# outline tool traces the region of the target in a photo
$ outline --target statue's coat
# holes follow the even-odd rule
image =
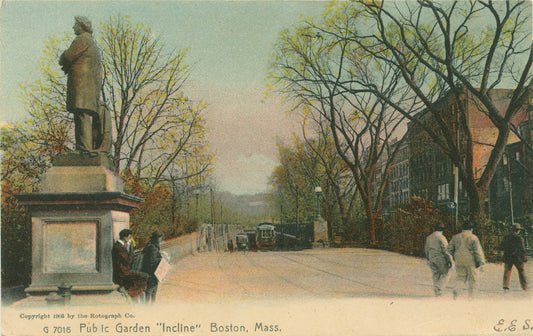
[[[99,93],[102,82],[102,71],[101,58],[97,46],[90,33],[86,32],[81,32],[75,39],[67,50],[61,55],[59,63],[63,66],[64,71],[68,73],[66,109],[74,114],[79,109],[83,110],[97,112],[99,103]]]

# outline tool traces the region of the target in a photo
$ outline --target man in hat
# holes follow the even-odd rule
[[[513,265],[515,266],[518,272],[521,287],[525,292],[528,287],[527,279],[525,275],[525,264],[527,261],[527,253],[525,249],[523,241],[519,234],[522,228],[517,222],[512,225],[512,232],[504,237],[500,245],[499,249],[504,251],[503,262],[504,260],[503,288],[506,293],[509,289],[509,282]]]
[[[113,246],[112,253],[113,275],[113,281],[121,287],[119,290],[125,290],[132,298],[138,298],[144,291],[147,285],[148,275],[144,273],[138,272],[131,270],[131,265],[133,258],[132,248],[131,243],[132,231],[128,229],[124,229],[119,232],[119,240],[117,240]]]
[[[148,282],[144,297],[144,303],[154,303],[155,301],[159,281],[156,276],[155,272],[162,258],[160,248],[160,244],[163,237],[163,233],[159,230],[154,230],[152,233],[149,241],[143,250],[143,264],[141,270],[149,275]]]
[[[453,284],[453,291],[454,299],[458,296],[457,288],[458,282],[468,283],[468,293],[469,297],[473,297],[474,292],[478,275],[478,270],[483,272],[483,267],[486,262],[482,248],[478,238],[473,232],[473,223],[470,221],[465,221],[462,228],[462,232],[456,235],[452,238],[448,247],[448,252],[451,254],[455,261],[456,273],[456,278]]]
[[[434,232],[426,238],[425,247],[425,256],[433,275],[433,285],[435,296],[442,296],[442,290],[448,281],[449,275],[449,271],[452,266],[452,258],[447,249],[448,243],[446,238],[443,234],[444,226],[443,222],[437,222],[434,227]]]

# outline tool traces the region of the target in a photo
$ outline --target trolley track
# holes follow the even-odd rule
[[[329,276],[335,277],[343,280],[376,290],[393,294],[389,290],[384,288],[369,284],[365,282],[356,280],[352,278],[341,275],[324,269],[317,267],[313,265],[302,262],[284,255],[280,257],[288,260],[292,262],[313,270],[320,272]],[[334,263],[343,267],[351,267],[349,268],[357,269],[356,267],[347,265],[344,263],[336,262]],[[319,260],[323,261],[324,260],[315,256]]]
[[[250,255],[247,255],[246,258],[250,265],[251,265],[256,268],[261,269],[262,269],[270,274],[274,275],[276,278],[280,279],[285,282],[290,284],[292,286],[318,297],[323,296],[319,294],[318,295],[318,291],[314,289],[309,288],[308,286],[304,286],[292,280],[286,276],[284,276],[277,271],[274,271],[273,269],[266,266],[258,263],[254,260],[252,259]]]

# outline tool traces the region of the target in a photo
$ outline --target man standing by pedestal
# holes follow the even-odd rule
[[[509,282],[513,265],[515,266],[518,272],[521,288],[525,291],[527,291],[528,287],[527,279],[525,275],[525,264],[527,261],[527,253],[525,249],[523,241],[519,234],[520,234],[521,228],[520,224],[514,223],[512,227],[512,233],[505,236],[499,248],[504,251],[503,262],[504,260],[503,288],[506,293],[509,289]]]
[[[426,238],[425,249],[425,256],[433,275],[433,285],[435,296],[442,296],[442,290],[448,281],[449,271],[452,266],[452,258],[447,249],[448,243],[445,236],[443,235],[444,225],[441,221],[435,224],[433,233]]]
[[[462,228],[462,232],[456,235],[452,238],[448,247],[448,251],[452,256],[454,258],[456,270],[456,278],[453,285],[453,290],[454,298],[458,296],[457,288],[458,282],[468,283],[468,296],[472,298],[476,287],[476,283],[478,275],[478,271],[483,271],[483,267],[486,262],[482,248],[478,238],[473,232],[473,223],[469,221],[465,221]]]
[[[159,281],[155,274],[155,272],[162,258],[162,255],[160,249],[160,244],[163,237],[163,233],[159,230],[153,231],[149,241],[143,250],[143,263],[141,271],[147,273],[149,276],[147,287],[144,297],[144,302],[149,304],[155,302],[158,286]]]
[[[98,118],[99,100],[102,81],[102,66],[100,54],[92,35],[92,28],[91,23],[87,18],[76,16],[73,28],[77,36],[68,49],[64,51],[59,60],[63,70],[68,75],[67,84],[67,92],[66,109],[74,115],[76,143],[76,150],[81,153],[86,152],[91,152],[93,148],[93,118]]]

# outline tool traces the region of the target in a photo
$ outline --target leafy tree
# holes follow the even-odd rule
[[[275,203],[274,209],[280,208],[281,222],[288,222],[299,223],[310,220],[314,218],[315,210],[314,188],[317,184],[318,166],[316,161],[311,160],[302,150],[301,143],[295,141],[294,147],[286,147],[279,140],[277,144],[280,160],[280,164],[275,167],[270,179],[270,183],[274,188],[269,199]]]
[[[37,63],[41,77],[33,83],[23,83],[19,85],[21,92],[20,97],[25,110],[29,116],[21,123],[3,126],[0,130],[1,141],[0,145],[3,153],[2,164],[2,182],[9,181],[11,187],[9,189],[15,192],[31,192],[37,189],[40,175],[50,167],[51,158],[68,150],[72,144],[69,140],[69,123],[72,123],[72,119],[64,110],[64,105],[66,95],[65,86],[61,84],[59,68],[50,64],[57,64],[56,51],[66,38],[59,38],[55,36],[46,41],[43,54]]]
[[[144,200],[140,205],[138,209],[134,210],[131,214],[131,228],[134,233],[135,240],[139,243],[139,247],[142,247],[149,238],[152,231],[156,229],[162,230],[167,238],[177,236],[177,224],[169,220],[169,215],[172,211],[172,202],[170,192],[167,188],[157,187],[155,190],[143,193]]]
[[[12,195],[13,191],[8,181],[2,181],[2,186],[1,203],[2,201],[1,214],[2,222],[1,229],[2,245],[1,247],[2,287],[9,287],[30,283],[31,265],[31,239],[28,239],[31,235],[32,228],[30,219]]]
[[[278,141],[278,149],[280,153],[280,164],[275,167],[270,179],[272,189],[266,197],[271,206],[273,214],[283,222],[301,222],[302,218],[309,220],[315,217],[316,212],[314,187],[319,185],[322,189],[320,201],[321,214],[328,223],[328,235],[332,241],[337,238],[341,238],[344,243],[362,242],[367,235],[361,235],[360,224],[362,223],[357,212],[364,212],[349,169],[337,153],[330,138],[309,139],[304,131],[304,140],[295,137],[289,146]]]
[[[320,20],[304,19],[296,28],[283,30],[279,35],[271,61],[271,89],[279,92],[286,98],[294,102],[293,111],[302,110],[307,120],[315,123],[318,129],[328,130],[338,154],[349,168],[365,209],[369,239],[371,244],[376,244],[375,229],[376,221],[380,219],[381,208],[390,164],[394,157],[395,150],[389,147],[389,140],[395,133],[404,118],[393,112],[388,104],[362,84],[370,78],[379,81],[383,94],[405,98],[405,93],[399,85],[400,73],[383,63],[377,62],[361,53],[350,38],[360,21],[360,13],[345,5],[327,7]],[[377,171],[381,161],[385,162],[383,171]],[[383,176],[378,185],[376,175]]]

